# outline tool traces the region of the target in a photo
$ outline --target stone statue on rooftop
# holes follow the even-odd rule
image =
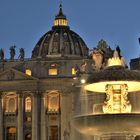
[[[97,48],[103,51],[104,52],[105,52],[108,46],[106,42],[106,40],[105,42],[102,38],[98,43]]]
[[[15,46],[11,46],[10,49],[10,60],[14,60],[15,54],[15,50],[16,46],[14,45]]]
[[[93,65],[93,69],[98,70],[100,70],[102,68],[103,62],[103,53],[100,49],[96,48],[94,48],[92,54],[92,59],[94,63]]]
[[[22,61],[24,60],[25,54],[24,48],[20,48],[19,51],[20,53],[18,58]]]
[[[4,60],[4,52],[2,48],[0,50],[0,60]]]
[[[75,70],[75,74],[78,78],[80,75],[80,69],[78,65],[76,64],[74,68]]]
[[[85,61],[84,60],[80,67],[80,71],[83,73],[86,73],[87,69],[87,62]]]
[[[119,46],[118,47],[117,45],[116,50],[118,53],[119,58],[123,57],[121,55],[121,50]]]

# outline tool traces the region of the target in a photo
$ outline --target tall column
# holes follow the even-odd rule
[[[66,114],[67,110],[66,112],[67,107],[66,96],[67,95],[63,92],[62,94],[61,92],[61,97],[60,102],[61,100],[60,104],[61,110],[61,140],[64,140],[64,134],[66,127],[66,116],[67,118]]]
[[[60,140],[70,139],[70,134],[71,136],[70,129],[70,119],[72,111],[71,108],[72,110],[71,105],[71,99],[70,94],[68,90],[63,90],[65,91],[61,91],[64,93],[61,93],[61,101],[60,99],[61,103],[60,101],[61,113],[61,136]]]
[[[33,96],[32,111],[32,140],[39,140],[39,131],[38,120],[39,122],[38,117],[38,108],[39,110],[38,105],[39,107],[38,100],[38,92],[35,92]]]
[[[44,95],[41,95],[41,140],[46,140],[46,110],[45,99]]]
[[[18,140],[23,140],[23,94],[22,93],[18,93]]]
[[[3,131],[3,114],[2,101],[2,93],[0,93],[0,140],[3,140],[3,134],[4,136]]]

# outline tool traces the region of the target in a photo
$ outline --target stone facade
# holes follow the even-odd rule
[[[68,24],[67,19],[65,15],[63,15],[62,7],[60,4],[59,14],[56,16],[52,30],[43,35],[34,48],[32,52],[32,57],[28,59],[24,58],[25,53],[23,48],[20,49],[19,59],[15,59],[15,46],[10,47],[10,59],[5,59],[3,50],[0,48],[0,140],[72,140],[77,139],[99,140],[99,137],[85,137],[75,132],[71,124],[71,120],[75,113],[76,112],[80,111],[80,105],[76,108],[73,106],[77,105],[78,100],[81,100],[84,106],[84,95],[79,98],[78,97],[77,93],[80,93],[80,89],[74,86],[74,78],[85,74],[90,74],[94,71],[98,71],[104,68],[107,64],[107,60],[113,55],[113,51],[107,44],[104,40],[99,41],[98,47],[93,49],[91,54],[88,53],[89,49],[88,48],[80,36],[74,32],[70,30]],[[98,111],[97,106],[100,107],[105,97],[95,97],[91,98],[91,95],[88,95],[90,99],[90,107],[95,101],[97,105],[93,108]]]
[[[70,132],[71,126],[70,122],[74,111],[72,107],[73,103],[73,99],[72,97],[74,93],[73,81],[74,74],[71,73],[75,65],[81,66],[83,59],[71,59],[67,60],[65,59],[59,60],[55,60],[51,60],[41,61],[43,60],[35,61],[31,60],[25,61],[14,61],[0,62],[0,63],[4,67],[0,67],[0,89],[1,93],[0,104],[0,124],[1,122],[0,129],[0,133],[4,135],[0,135],[2,140],[12,140],[5,137],[12,137],[18,140],[27,140],[31,138],[33,140],[64,140],[64,133],[68,133],[70,138],[72,136]],[[49,69],[57,69],[57,75],[49,75]],[[27,69],[31,71],[31,76],[26,73]],[[91,60],[85,59],[86,62]],[[29,97],[29,101],[27,100]]]

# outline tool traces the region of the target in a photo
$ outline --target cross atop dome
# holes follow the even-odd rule
[[[59,8],[59,12],[55,17],[54,24],[55,28],[57,26],[68,26],[68,21],[66,17],[63,13],[62,5],[62,1],[60,1]]]

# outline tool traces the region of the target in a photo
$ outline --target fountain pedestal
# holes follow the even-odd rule
[[[130,92],[132,93],[140,91],[140,72],[131,70],[125,68],[125,64],[122,60],[117,53],[117,49],[116,51],[113,56],[115,56],[113,58],[109,59],[108,64],[108,65],[105,69],[95,72],[91,75],[86,78],[86,82],[83,86],[85,91],[87,91],[99,94],[106,93],[106,100],[104,100],[104,104],[102,107],[103,113],[96,114],[95,112],[91,112],[91,114],[82,114],[73,118],[73,123],[76,130],[82,134],[95,136],[99,136],[101,140],[134,140],[136,135],[140,135],[140,114],[139,112],[135,113],[133,113],[133,108],[127,96]]]

